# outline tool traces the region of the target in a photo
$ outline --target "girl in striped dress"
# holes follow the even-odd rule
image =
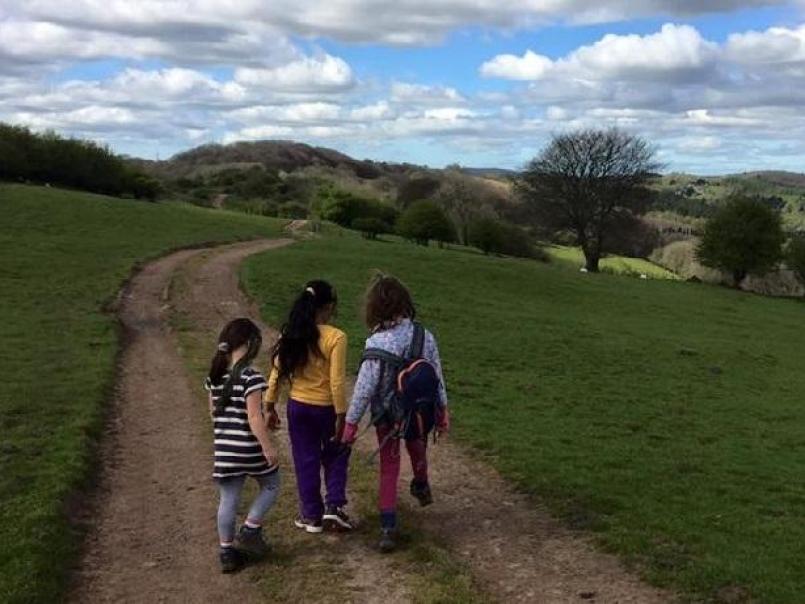
[[[262,395],[267,386],[264,377],[250,366],[259,352],[263,340],[259,329],[250,319],[240,318],[229,322],[221,332],[205,386],[209,393],[209,407],[214,426],[214,444],[215,454],[213,476],[219,485],[220,499],[217,519],[220,544],[220,560],[223,573],[234,572],[244,563],[244,554],[259,557],[265,555],[267,547],[263,539],[261,527],[264,516],[275,502],[279,489],[279,478],[277,453],[269,437],[262,409]],[[236,537],[235,530],[237,508],[247,476],[256,480],[259,490]]]

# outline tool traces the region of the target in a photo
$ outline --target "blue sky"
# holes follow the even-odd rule
[[[0,120],[102,141],[120,153],[159,158],[203,143],[282,138],[336,148],[357,156],[390,161],[517,168],[541,149],[553,133],[580,128],[617,126],[645,137],[655,144],[668,169],[709,174],[771,168],[805,171],[805,3],[799,0],[452,0],[448,3],[431,0],[310,0],[306,2],[244,0],[236,5],[208,0],[111,0],[37,1],[0,0]]]

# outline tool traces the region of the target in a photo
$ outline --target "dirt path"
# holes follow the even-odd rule
[[[168,311],[179,311],[193,338],[211,340],[226,320],[239,314],[256,318],[258,313],[237,289],[237,267],[246,256],[282,245],[287,241],[261,241],[205,250],[179,252],[149,265],[137,275],[123,297],[120,314],[130,340],[123,355],[111,432],[103,447],[104,472],[95,506],[84,559],[70,596],[76,602],[216,602],[231,600],[233,586],[242,602],[258,602],[264,594],[257,585],[266,573],[258,567],[234,577],[220,575],[214,553],[215,487],[209,479],[210,453],[197,388],[187,378],[187,368],[177,352],[178,339],[167,327]],[[404,517],[449,546],[456,556],[466,562],[486,592],[503,602],[558,603],[562,602],[649,603],[669,601],[669,595],[645,585],[626,571],[615,558],[596,551],[588,540],[565,529],[546,512],[512,490],[495,471],[448,442],[434,450],[432,469],[436,504],[423,510],[407,509]],[[294,552],[291,567],[313,565],[329,580],[325,566],[337,555],[337,582],[349,593],[340,601],[393,603],[410,601],[408,569],[395,557],[381,557],[368,548],[366,539],[325,537],[318,549],[295,534],[280,537],[286,550]],[[181,271],[185,284],[168,298],[171,281]],[[293,492],[292,475],[285,460],[285,493]],[[304,601],[304,593],[295,593],[289,600]]]

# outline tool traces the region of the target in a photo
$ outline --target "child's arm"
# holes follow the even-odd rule
[[[440,401],[441,407],[447,407],[448,401],[445,382],[437,344],[433,335],[428,332],[425,339],[425,344],[423,352],[426,359],[433,365],[437,372],[440,382],[439,391]]]
[[[346,425],[342,442],[349,443],[354,442],[357,431],[357,427],[367,408],[377,388],[381,375],[381,361],[374,359],[368,359],[361,364],[358,377],[353,391],[353,395],[346,416]]]
[[[267,429],[262,412],[262,403],[260,390],[248,394],[246,398],[248,421],[252,432],[259,442],[262,448],[264,455],[269,466],[275,466],[278,462],[277,453],[269,439]]]
[[[347,344],[347,335],[339,335],[335,343],[330,356],[330,380],[331,394],[336,415],[336,424],[334,440],[340,441],[344,429],[345,415],[347,410],[346,391],[346,366]]]
[[[267,427],[271,430],[277,430],[281,423],[278,415],[276,411],[276,405],[278,393],[278,381],[279,371],[275,362],[270,369],[268,387],[263,398],[265,402],[266,406],[267,415],[265,419]]]

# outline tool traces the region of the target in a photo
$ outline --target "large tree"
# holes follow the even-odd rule
[[[697,250],[697,257],[703,265],[726,272],[731,276],[733,286],[738,288],[749,274],[763,275],[775,266],[783,259],[783,245],[785,238],[780,214],[769,205],[756,198],[737,195],[730,198],[707,222]]]
[[[519,188],[525,202],[531,206],[539,228],[555,232],[568,231],[572,233],[585,256],[587,271],[598,272],[600,259],[608,250],[609,242],[628,220],[645,212],[652,196],[646,185],[661,166],[655,159],[655,150],[648,142],[641,138],[616,129],[601,130],[590,129],[570,133],[555,135],[547,147],[536,157],[528,163],[521,179]]]

